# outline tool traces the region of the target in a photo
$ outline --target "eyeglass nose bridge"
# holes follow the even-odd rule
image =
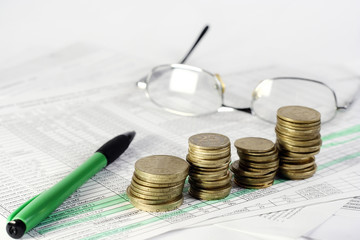
[[[219,81],[221,85],[221,89],[223,95],[224,94],[226,86],[222,79],[220,75],[216,73],[215,76]]]

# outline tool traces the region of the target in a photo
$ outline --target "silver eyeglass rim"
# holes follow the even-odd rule
[[[297,80],[310,82],[314,83],[319,84],[329,89],[333,96],[335,102],[335,106],[336,108],[332,117],[322,123],[327,122],[335,118],[338,109],[347,109],[350,104],[349,105],[343,106],[339,106],[338,103],[337,97],[335,91],[325,83],[317,80],[307,78],[297,77],[275,77],[273,78],[268,78],[263,80],[257,84],[252,93],[253,96],[254,94],[259,86],[264,82],[267,81],[286,80]],[[253,111],[254,107],[255,98],[253,97],[251,99],[251,105],[250,107],[252,111],[252,114],[266,121],[270,121],[270,120],[262,118],[262,117],[258,115],[257,116],[255,111]]]
[[[217,110],[214,110],[214,112],[209,112],[209,114],[222,111],[241,111],[249,113],[255,115],[255,112],[253,110],[253,105],[254,99],[252,96],[250,107],[246,108],[240,108],[224,105],[224,91],[225,87],[223,82],[219,76],[203,69],[184,64],[188,58],[200,41],[205,35],[210,26],[206,25],[189,51],[182,60],[180,60],[178,64],[167,64],[161,65],[154,67],[150,73],[142,78],[136,82],[138,88],[146,90],[145,93],[148,98],[154,103],[161,108],[165,110],[179,115],[188,116],[194,116],[205,115],[203,114],[195,114],[182,112],[167,108],[157,103],[149,96],[148,87],[149,79],[152,74],[153,70],[161,66],[186,66],[191,68],[196,69],[200,72],[204,72],[210,75],[215,78],[216,83],[220,84],[223,90],[220,94],[222,103]],[[346,110],[356,100],[354,95],[349,101],[345,102],[345,106],[338,106],[338,100],[335,91],[325,83],[320,81],[306,78],[298,77],[275,77],[262,80],[258,83],[257,87],[263,82],[267,80],[285,80],[283,79],[292,80],[300,80],[312,82],[320,84],[328,88],[332,93],[335,100],[336,108],[333,117],[326,121],[329,121],[336,116],[337,110],[341,109]],[[253,94],[256,89],[255,88],[252,93]],[[259,115],[258,117],[262,119]]]
[[[222,105],[218,107],[219,108],[224,105],[223,104],[223,87],[220,81],[216,75],[208,71],[201,68],[189,65],[176,63],[174,64],[165,64],[154,67],[146,77],[146,78],[141,79],[137,82],[137,86],[142,86],[140,88],[144,89],[146,97],[149,99],[156,105],[162,109],[172,113],[184,116],[191,116],[191,117],[210,114],[215,113],[219,110],[217,109],[213,111],[209,111],[208,113],[202,114],[197,114],[185,112],[180,111],[169,108],[157,103],[151,96],[149,92],[149,87],[151,78],[153,74],[158,68],[167,67],[171,68],[172,69],[179,69],[193,71],[199,73],[205,73],[211,77],[213,79],[220,91],[219,91]]]

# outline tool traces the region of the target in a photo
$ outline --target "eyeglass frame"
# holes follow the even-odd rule
[[[190,55],[203,37],[209,29],[209,25],[206,25],[193,45],[189,51],[185,56],[180,62],[181,63],[159,65],[153,68],[150,73],[146,76],[137,81],[136,84],[140,89],[145,89],[145,93],[148,98],[156,105],[161,108],[169,112],[185,116],[198,116],[195,114],[185,113],[170,109],[159,104],[151,98],[148,87],[150,78],[155,69],[161,67],[168,66],[175,69],[179,66],[184,66],[188,68],[196,69],[198,73],[199,72],[203,72],[208,74],[214,78],[218,82],[221,87],[221,96],[220,94],[222,104],[215,112],[219,112],[220,109],[224,109],[232,111],[235,110],[249,113],[255,115],[252,109],[254,98],[252,98],[251,102],[251,106],[247,108],[240,108],[224,105],[224,99],[225,85],[221,78],[219,74],[214,74],[204,69],[189,65],[184,64]],[[255,88],[252,93],[253,95],[259,85],[263,82],[269,80],[300,80],[320,84],[324,86],[330,90],[334,98],[335,103],[336,111],[341,109],[346,110],[354,102],[354,98],[349,101],[343,106],[339,106],[336,94],[334,90],[325,83],[317,80],[299,77],[275,77],[262,80]],[[330,120],[334,118],[336,114],[334,116],[328,120]]]

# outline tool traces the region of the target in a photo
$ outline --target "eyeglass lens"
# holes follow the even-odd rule
[[[180,65],[177,67],[172,67],[172,65],[165,65],[154,68],[147,80],[147,94],[152,101],[161,107],[169,111],[179,114],[193,116],[215,112],[222,105],[222,96],[220,83],[216,80],[215,76],[200,69],[191,67],[186,65]]]
[[[180,64],[165,65],[154,68],[147,80],[147,94],[154,103],[166,110],[182,115],[193,116],[206,114],[216,112],[222,105],[222,93],[220,82],[211,74],[198,68]],[[333,91],[326,85],[316,81],[298,78],[276,78],[265,80],[258,84],[252,94],[251,108],[253,113],[264,120],[272,122],[276,122],[276,113],[278,108],[288,105],[298,105],[310,107],[318,110],[321,114],[322,122],[330,121],[335,115],[337,108],[336,97]]]
[[[325,85],[315,81],[299,79],[288,79],[268,79],[261,82],[255,89],[252,96],[252,109],[255,114],[266,121],[276,122],[276,113],[278,108],[287,105],[298,105],[310,107],[315,109],[321,113],[321,119],[323,123],[330,120],[335,116],[337,108],[336,98],[332,90]]]

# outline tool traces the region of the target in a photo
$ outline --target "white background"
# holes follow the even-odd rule
[[[205,24],[210,24],[210,30],[188,63],[216,72],[229,72],[254,66],[259,66],[277,63],[291,65],[302,63],[360,63],[360,1],[352,0],[322,1],[307,0],[297,1],[275,0],[248,0],[234,1],[224,0],[220,1],[190,0],[181,1],[163,0],[141,1],[104,0],[100,1],[70,0],[0,0],[0,64],[18,57],[25,50],[39,52],[54,49],[75,42],[87,42],[141,56],[152,61],[156,64],[177,62],[190,47]]]

